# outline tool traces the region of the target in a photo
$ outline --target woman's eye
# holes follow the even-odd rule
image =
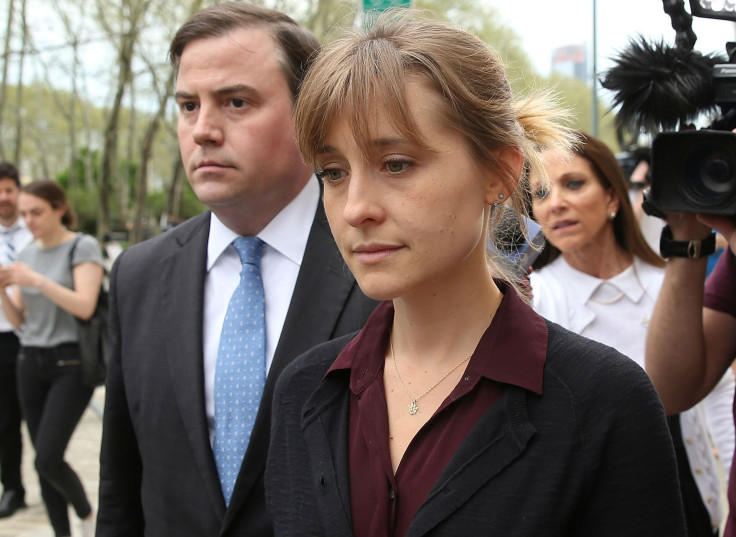
[[[533,195],[536,200],[542,200],[546,198],[549,194],[549,189],[541,188],[534,190]]]
[[[585,181],[579,180],[571,180],[566,185],[568,189],[572,190],[576,190],[580,189],[583,185]]]
[[[386,161],[383,165],[385,170],[391,173],[400,173],[404,172],[410,168],[415,164],[407,160],[399,159],[392,159]]]
[[[315,173],[320,180],[327,181],[337,181],[344,177],[344,171],[340,169],[335,168],[326,169],[318,170]]]
[[[386,169],[393,173],[397,173],[405,170],[406,162],[402,162],[397,160],[391,160],[386,163]]]

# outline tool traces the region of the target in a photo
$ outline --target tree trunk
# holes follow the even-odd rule
[[[176,157],[175,163],[172,175],[172,179],[169,188],[167,203],[167,214],[169,217],[178,221],[181,220],[181,188],[182,178],[184,174],[183,163],[180,157]]]
[[[78,100],[78,92],[77,81],[79,65],[79,43],[75,37],[72,43],[73,51],[72,81],[72,90],[69,115],[69,140],[70,144],[69,153],[70,157],[69,162],[69,189],[77,187],[79,180],[77,173],[77,168],[76,161],[78,154],[76,115],[76,111]]]
[[[16,133],[14,153],[14,161],[17,166],[21,166],[23,141],[23,127],[24,123],[22,115],[23,99],[24,90],[23,85],[23,77],[26,51],[28,36],[28,29],[26,19],[26,0],[21,0],[21,16],[22,40],[19,61],[18,78],[16,94]]]
[[[133,174],[136,141],[135,140],[135,135],[137,119],[135,85],[131,83],[129,87],[130,101],[130,105],[128,123],[126,151],[126,164],[122,174],[116,186],[118,204],[117,208],[120,222],[127,224],[130,211],[130,205],[131,177]]]
[[[117,162],[119,119],[125,89],[131,76],[131,68],[133,52],[135,41],[135,30],[132,30],[133,34],[130,33],[123,37],[123,41],[119,57],[119,67],[118,84],[110,114],[105,130],[99,189],[100,202],[97,235],[100,240],[110,228],[110,217],[109,213],[111,184],[114,184],[114,176],[117,172]]]
[[[137,243],[144,239],[143,234],[143,221],[144,217],[149,215],[144,214],[147,206],[146,201],[148,190],[148,171],[153,149],[153,144],[155,137],[165,113],[167,103],[172,94],[175,78],[175,72],[172,70],[165,86],[165,90],[159,101],[159,107],[155,116],[148,125],[141,147],[140,160],[137,181],[135,218],[134,221],[132,242]]]
[[[10,49],[12,34],[14,11],[14,0],[9,0],[6,29],[5,42],[3,57],[2,79],[0,82],[0,125],[4,125],[3,116],[7,93],[8,80],[7,75],[11,52]],[[4,159],[3,137],[0,135],[0,158]]]

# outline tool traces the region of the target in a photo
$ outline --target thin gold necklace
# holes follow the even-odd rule
[[[435,388],[463,364],[471,358],[471,355],[465,358],[428,389],[419,396],[415,397],[412,394],[404,383],[398,370],[397,363],[394,352],[392,337],[390,337],[390,345],[391,355],[397,376],[402,386],[411,400],[410,404],[408,406],[409,415],[414,415],[418,412],[418,408],[417,404],[418,400],[425,396]]]

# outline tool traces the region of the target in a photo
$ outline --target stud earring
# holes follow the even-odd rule
[[[609,216],[611,220],[615,219],[617,213],[615,212],[617,211],[612,211],[609,215]]]
[[[492,205],[493,205],[494,208],[498,207],[500,204],[500,202],[498,201],[494,201]],[[502,192],[499,196],[498,195],[499,200],[503,200],[505,196],[504,195]]]

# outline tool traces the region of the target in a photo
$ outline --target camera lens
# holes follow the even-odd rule
[[[695,207],[716,207],[729,202],[736,190],[736,156],[733,151],[726,148],[715,148],[711,147],[706,148],[702,147],[698,150],[693,151],[687,161],[686,167],[689,171],[686,175],[687,179],[683,193]]]
[[[700,169],[700,175],[703,185],[706,189],[715,193],[722,193],[727,192],[733,187],[734,173],[734,168],[726,155],[723,154],[719,151],[706,155],[701,164]]]

